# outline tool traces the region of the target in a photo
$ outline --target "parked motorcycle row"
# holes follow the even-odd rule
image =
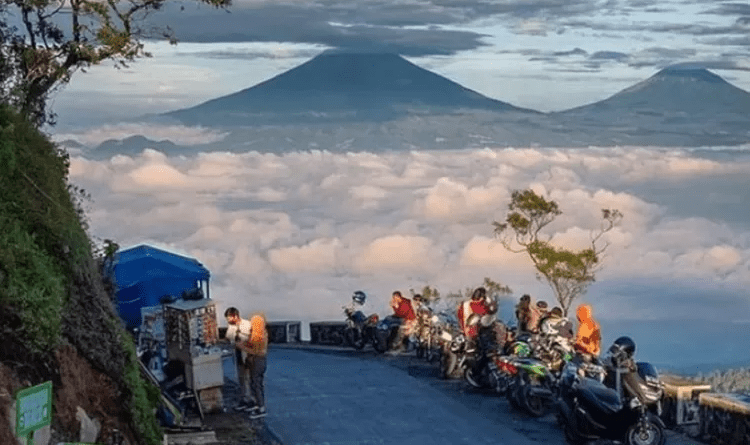
[[[554,413],[568,443],[575,445],[598,439],[616,440],[628,445],[663,445],[666,440],[663,423],[660,418],[663,385],[655,368],[647,362],[637,362],[637,380],[643,402],[622,381],[628,370],[623,363],[635,353],[635,345],[629,337],[618,338],[602,360],[579,355],[573,349],[572,330],[564,325],[559,329],[548,329],[538,333],[519,332],[492,316],[470,316],[468,323],[477,325],[479,334],[476,339],[468,339],[460,329],[455,315],[448,312],[433,313],[427,310],[418,314],[412,337],[417,357],[438,364],[441,378],[462,378],[472,387],[499,396],[505,396],[512,407],[536,418]],[[365,316],[362,311],[350,306],[344,309],[347,316],[346,334],[349,344],[359,350],[369,343],[380,353],[392,348],[400,325],[390,317],[380,320],[376,314]]]

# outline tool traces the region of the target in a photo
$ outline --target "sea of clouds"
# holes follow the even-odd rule
[[[87,210],[93,237],[114,239],[123,248],[145,243],[199,259],[212,273],[210,295],[222,308],[233,304],[244,312],[263,310],[271,320],[343,320],[341,306],[349,302],[353,290],[362,289],[369,296],[365,311],[388,314],[388,298],[394,289],[407,293],[429,284],[444,294],[480,285],[486,276],[514,289],[503,306],[503,317],[509,317],[511,306],[523,292],[552,303],[551,289],[535,279],[534,268],[524,255],[506,251],[493,236],[492,222],[504,219],[512,190],[530,188],[558,202],[563,213],[545,231],[559,246],[584,247],[598,226],[601,208],[617,208],[625,215],[620,225],[604,236],[609,245],[596,281],[580,301],[590,303],[603,326],[605,342],[625,333],[637,336],[644,360],[677,361],[686,366],[702,363],[733,363],[746,357],[750,316],[750,154],[749,148],[692,150],[633,147],[579,149],[575,148],[489,148],[468,150],[332,154],[323,150],[279,154],[211,152],[193,156],[169,156],[149,149],[134,157],[118,155],[103,161],[88,160],[84,151],[71,151],[70,180],[93,195]],[[200,138],[200,132],[187,129],[178,131],[183,138]],[[696,347],[696,338],[706,340]]]

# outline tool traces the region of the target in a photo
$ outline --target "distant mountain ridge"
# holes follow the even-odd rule
[[[599,112],[609,109],[624,112],[650,111],[654,113],[675,113],[701,115],[720,113],[750,113],[750,94],[726,81],[719,76],[704,68],[677,65],[663,69],[649,78],[623,90],[602,101],[560,112],[560,114],[572,114],[590,111]]]
[[[601,101],[559,112],[542,113],[490,98],[439,75],[419,67],[398,55],[383,53],[337,53],[325,52],[300,65],[252,87],[187,108],[163,114],[153,119],[221,129],[227,136],[224,140],[190,148],[202,151],[216,150],[278,152],[317,149],[336,151],[362,151],[452,149],[472,147],[545,146],[560,147],[612,146],[731,146],[750,143],[750,94],[704,68],[686,64],[668,67],[646,79]],[[143,148],[154,148],[154,141],[130,140],[121,148],[110,141],[101,153],[123,150],[131,153]],[[167,147],[163,140],[159,148],[186,153],[185,147]]]
[[[539,112],[522,108],[484,96],[437,74],[419,67],[396,54],[382,53],[346,53],[326,52],[296,67],[252,87],[186,109],[165,113],[170,117],[188,123],[252,125],[254,119],[266,120],[275,115],[277,121],[286,122],[290,116],[305,121],[368,119],[391,119],[408,114],[409,109],[423,113],[452,110],[464,108],[505,112],[510,111],[535,114]]]

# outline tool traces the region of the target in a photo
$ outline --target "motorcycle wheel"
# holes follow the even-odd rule
[[[492,386],[497,394],[502,395],[507,393],[510,384],[508,376],[502,373],[494,372],[491,377]]]
[[[546,400],[542,397],[535,395],[531,394],[532,385],[525,385],[521,394],[522,398],[523,405],[525,409],[531,416],[536,417],[541,417],[545,415],[547,411],[547,405]]]
[[[582,437],[569,426],[567,422],[563,421],[563,431],[566,442],[570,445],[583,445],[588,441]]]
[[[464,372],[464,377],[467,382],[473,387],[479,389],[483,388],[482,387],[482,386],[478,381],[476,377],[475,377],[471,367],[468,367]]]
[[[511,407],[517,410],[521,410],[522,409],[518,402],[515,394],[516,390],[516,388],[510,387],[506,392],[506,397]]]
[[[373,338],[373,342],[372,342],[374,350],[379,353],[384,353],[386,350],[386,342],[383,341],[380,336],[376,334]]]
[[[627,429],[625,445],[665,445],[666,437],[662,428],[658,423],[651,419],[652,414],[649,417],[646,421],[636,423]]]
[[[440,377],[443,379],[448,379],[452,378],[456,368],[458,360],[458,357],[450,351],[443,351],[440,356]]]
[[[350,328],[345,331],[345,335],[346,343],[350,346],[354,347],[355,349],[360,350],[364,347],[365,343],[363,336],[356,330]]]
[[[420,359],[425,358],[425,353],[426,355],[425,348],[420,345],[419,344],[416,348],[416,357]]]

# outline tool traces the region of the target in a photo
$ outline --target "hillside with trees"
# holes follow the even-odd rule
[[[0,325],[3,329],[0,350],[0,389],[5,396],[0,399],[0,411],[6,420],[0,427],[0,443],[15,443],[9,417],[14,394],[20,389],[51,380],[53,387],[52,443],[79,441],[80,421],[77,417],[79,408],[102,425],[97,442],[106,443],[113,434],[120,434],[130,443],[159,444],[162,434],[153,412],[159,401],[159,390],[142,379],[132,338],[122,327],[100,272],[101,254],[88,236],[84,207],[86,192],[68,184],[68,154],[59,149],[27,119],[6,106],[0,106]]]

